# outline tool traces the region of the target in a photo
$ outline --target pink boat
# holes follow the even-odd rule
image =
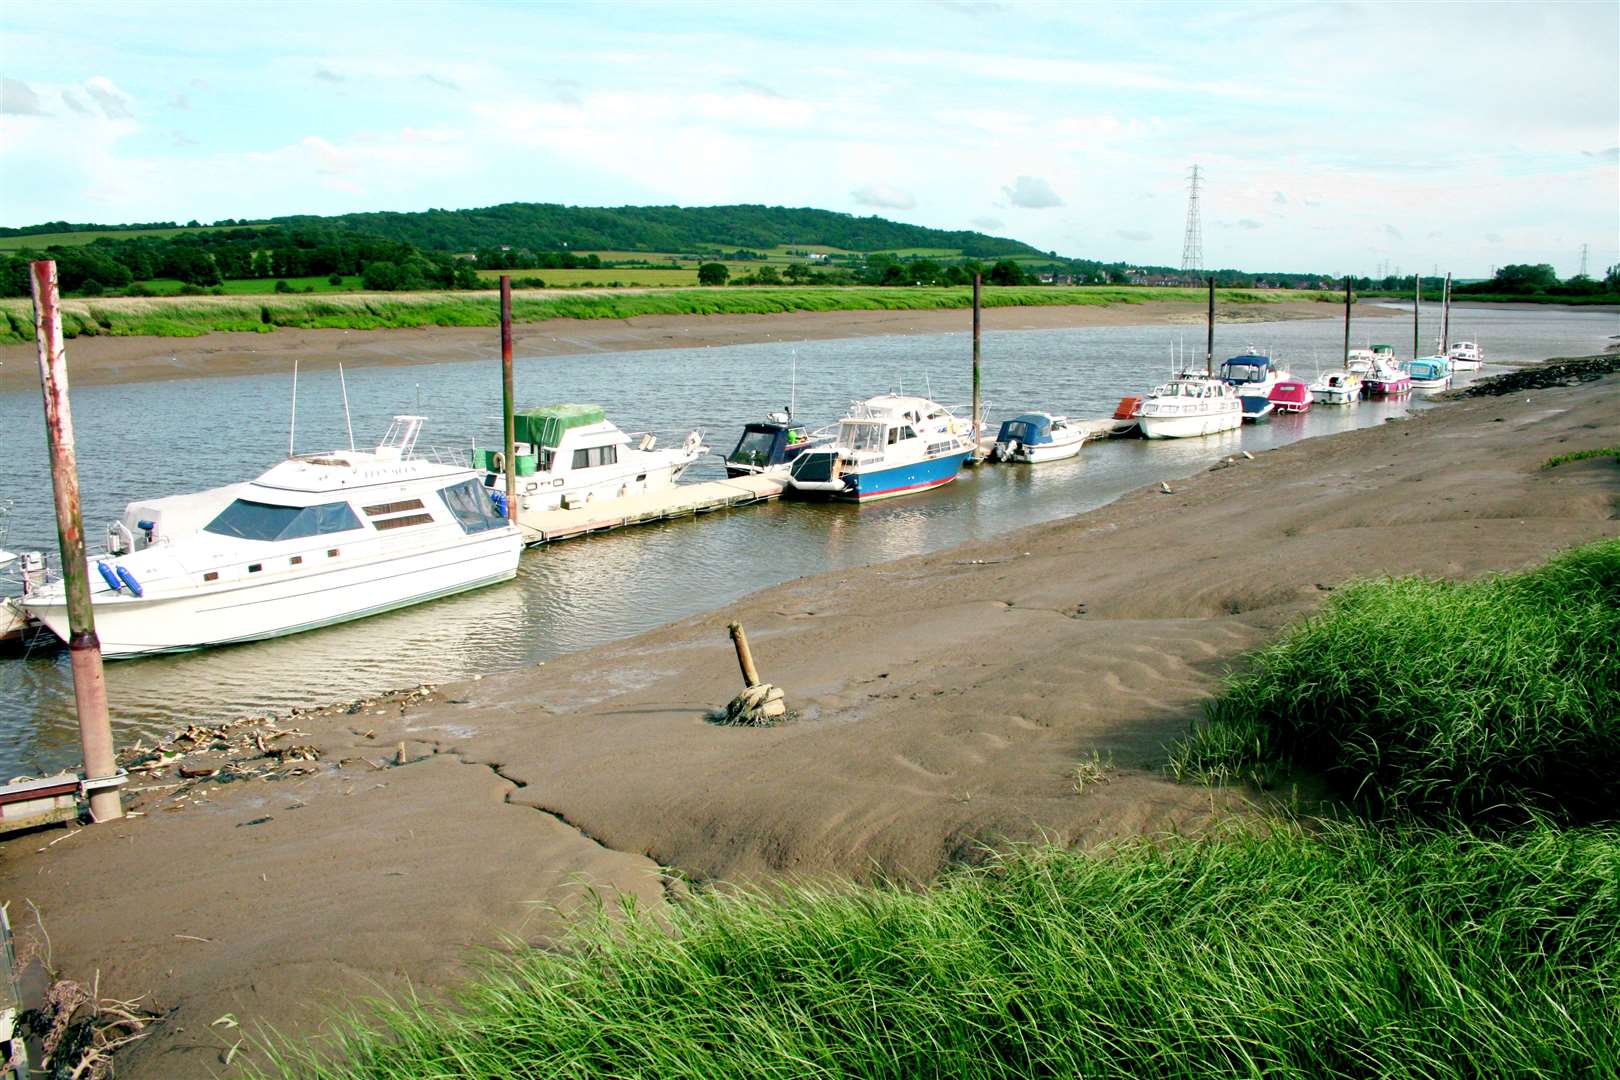
[[[1371,397],[1397,396],[1411,391],[1410,375],[1396,364],[1392,347],[1388,345],[1375,345],[1370,348],[1371,360],[1362,377],[1364,395]]]
[[[1306,382],[1295,380],[1284,380],[1278,382],[1270,391],[1269,400],[1274,403],[1277,412],[1302,413],[1309,410],[1313,401],[1313,396]]]

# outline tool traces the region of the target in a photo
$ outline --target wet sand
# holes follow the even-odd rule
[[[105,384],[268,371],[290,371],[294,360],[311,367],[358,367],[483,360],[499,356],[499,331],[489,327],[432,327],[373,331],[279,329],[271,333],[216,333],[194,338],[116,337],[76,338],[66,344],[73,385]],[[711,347],[778,341],[834,339],[901,334],[937,334],[970,331],[971,311],[957,310],[798,312],[762,315],[644,316],[620,320],[557,319],[514,326],[514,351],[519,358],[646,349]],[[998,307],[983,311],[983,327],[989,331],[1126,325],[1203,324],[1205,307],[1197,302],[1157,301],[1109,306]],[[1242,322],[1341,317],[1338,306],[1310,300],[1222,306],[1217,321]],[[33,345],[0,346],[0,390],[38,388],[37,360]],[[1392,316],[1400,313],[1368,304],[1357,316]]]
[[[27,901],[37,905],[63,973],[173,1012],[152,1037],[121,1054],[121,1077],[214,1076],[239,1033],[210,1023],[229,1011],[251,1032],[268,1025],[297,1040],[314,1038],[335,1003],[412,986],[431,992],[465,975],[472,951],[511,938],[547,942],[591,885],[656,910],[692,880],[772,882],[786,875],[924,880],[992,845],[1040,839],[1090,848],[1122,835],[1198,828],[1255,809],[1252,792],[1177,786],[1159,774],[1166,744],[1184,730],[1225,669],[1351,577],[1403,572],[1459,577],[1529,565],[1568,545],[1620,534],[1620,473],[1605,459],[1540,470],[1549,455],[1620,442],[1620,374],[1587,384],[1455,402],[1399,422],[1305,441],[1136,492],[1094,512],[933,554],[785,583],[719,611],[527,670],[439,688],[408,708],[389,701],[291,720],[324,755],[306,778],[200,786],[181,804],[169,788],[131,797],[142,817],[80,831],[45,830],[5,841],[0,886],[24,944],[40,940]],[[724,729],[704,720],[741,688],[725,625],[743,621],[764,678],[784,686],[797,717],[775,729]],[[1106,782],[1075,791],[1073,768],[1094,754],[1113,765]],[[387,764],[403,741],[409,764]]]

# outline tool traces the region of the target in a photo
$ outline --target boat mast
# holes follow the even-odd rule
[[[339,364],[340,385],[342,390],[342,397],[345,415],[345,420],[351,453],[355,450],[350,409],[346,389],[346,381],[342,365]]]
[[[1449,306],[1451,291],[1451,273],[1447,272],[1444,289],[1444,303],[1443,307],[1441,356],[1449,355]]]

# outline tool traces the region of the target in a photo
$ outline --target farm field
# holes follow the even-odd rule
[[[479,270],[479,277],[494,285],[502,274],[510,274],[515,281],[525,278],[540,278],[549,287],[579,286],[584,284],[607,285],[614,281],[626,286],[657,287],[673,287],[694,286],[698,284],[696,265],[686,268],[651,269],[645,268],[609,268]],[[738,273],[737,266],[745,264],[730,264],[733,274]]]
[[[294,292],[336,293],[361,291],[363,287],[361,276],[353,275],[344,277],[341,284],[333,285],[325,275],[284,279]],[[275,287],[276,279],[226,279],[221,286],[225,295],[270,295],[276,293]],[[184,284],[176,278],[148,279],[139,283],[158,296],[178,296]]]
[[[127,239],[141,237],[154,237],[165,238],[190,233],[221,231],[230,231],[243,228],[258,228],[263,226],[205,226],[201,227],[181,227],[144,230],[107,230],[46,233],[21,236],[0,236],[0,253],[15,251],[25,248],[40,250],[53,246],[83,246],[102,238]]]

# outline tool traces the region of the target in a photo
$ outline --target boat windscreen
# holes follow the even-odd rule
[[[771,464],[771,458],[777,436],[776,430],[750,430],[745,431],[735,449],[727,459],[730,462],[761,467]]]
[[[505,519],[496,514],[490,496],[475,479],[469,479],[458,484],[441,489],[439,493],[449,511],[466,533],[471,534],[501,527],[505,524]]]
[[[854,420],[846,420],[841,423],[838,442],[842,446],[851,450],[882,450],[884,446],[885,426],[882,422]]]
[[[259,541],[279,541],[344,532],[361,528],[361,524],[348,503],[340,502],[303,507],[275,505],[237,498],[205,527],[205,531],[226,536]]]

